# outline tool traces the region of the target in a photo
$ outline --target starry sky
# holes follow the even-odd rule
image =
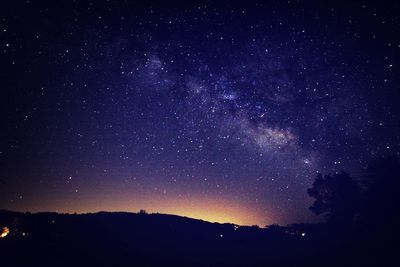
[[[313,200],[306,193],[318,172],[329,173],[344,170],[356,175],[373,158],[390,154],[399,154],[400,5],[394,1],[355,1],[351,3],[306,1],[263,1],[234,4],[230,1],[193,3],[139,3],[135,1],[8,1],[0,10],[1,127],[0,140],[0,208],[23,211],[93,212],[98,211],[147,211],[182,215],[211,221],[263,225],[276,223],[314,222],[318,220],[308,209]]]

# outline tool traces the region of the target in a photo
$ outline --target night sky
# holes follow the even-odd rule
[[[352,3],[296,1],[245,1],[240,5],[224,2],[141,4],[136,1],[32,1],[3,2],[0,13],[1,128],[0,139],[0,208],[22,211],[95,212],[100,211],[147,211],[182,215],[211,221],[264,225],[273,223],[284,224],[319,220],[307,209],[313,200],[306,194],[318,172],[331,173],[344,170],[356,175],[375,157],[400,153],[399,95],[400,59],[400,4],[382,1],[373,4],[366,1]]]

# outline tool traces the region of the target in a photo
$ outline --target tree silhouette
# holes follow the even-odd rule
[[[140,209],[139,214],[143,215],[147,214],[147,211],[144,209]]]
[[[318,174],[312,186],[308,191],[308,194],[316,200],[310,208],[311,211],[317,215],[324,214],[328,222],[339,224],[349,223],[353,221],[354,217],[359,206],[361,195],[361,190],[357,182],[347,173],[343,172],[330,175],[331,174],[326,175]]]

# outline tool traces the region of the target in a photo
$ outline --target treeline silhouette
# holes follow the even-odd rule
[[[285,226],[272,225],[264,228],[212,223],[173,215],[149,214],[143,209],[138,213],[111,213],[103,212],[92,214],[22,213],[7,211],[0,211],[0,227],[9,227],[10,235],[0,239],[1,266],[400,266],[398,257],[399,243],[400,164],[397,157],[388,157],[374,161],[357,177],[344,172],[323,175],[319,173],[308,193],[315,200],[310,208],[315,214],[325,217],[326,222],[317,224],[300,224]]]
[[[372,161],[359,177],[353,177],[345,172],[336,173],[332,175],[318,175],[308,192],[315,200],[310,210],[316,214],[326,216],[326,225],[336,245],[333,251],[338,254],[343,263],[351,263],[358,266],[400,266],[400,261],[397,255],[400,248],[400,236],[399,232],[400,222],[400,162],[396,156],[390,156]]]

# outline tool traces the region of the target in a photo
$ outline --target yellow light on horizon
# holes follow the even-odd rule
[[[7,227],[3,227],[2,232],[0,235],[0,238],[5,238],[10,232],[9,228]]]
[[[211,222],[224,223],[230,223],[238,225],[257,225],[262,227],[273,223],[273,215],[266,216],[265,210],[253,205],[230,198],[214,198],[199,196],[184,197],[175,195],[171,196],[159,195],[158,196],[148,195],[132,198],[132,194],[125,194],[121,193],[118,197],[112,196],[90,197],[71,200],[68,206],[45,206],[37,205],[33,208],[29,209],[30,212],[49,211],[54,211],[64,213],[92,213],[102,211],[107,211],[112,212],[117,211],[134,212],[143,209],[150,213],[172,214]]]

